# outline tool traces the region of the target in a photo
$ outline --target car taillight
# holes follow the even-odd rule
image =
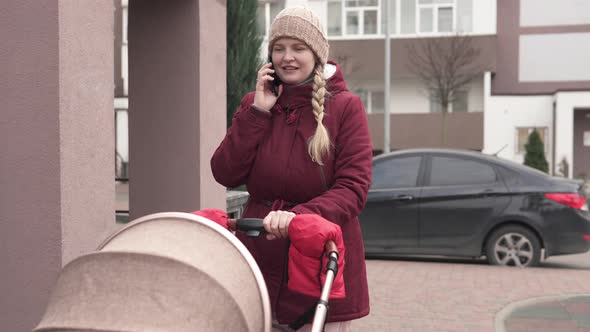
[[[588,211],[588,206],[587,206],[585,197],[583,195],[576,193],[545,193],[545,197],[551,200],[564,205],[577,209],[581,210]]]

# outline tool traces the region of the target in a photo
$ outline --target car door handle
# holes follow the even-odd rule
[[[486,189],[482,191],[478,194],[481,196],[487,196],[494,195],[498,193],[496,190],[492,189]]]
[[[412,195],[407,195],[403,194],[401,195],[397,195],[392,197],[393,200],[396,201],[410,201],[414,198],[413,197]]]

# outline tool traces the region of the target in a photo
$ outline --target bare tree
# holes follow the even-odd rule
[[[446,118],[449,107],[458,97],[458,93],[464,90],[472,80],[482,75],[484,68],[477,62],[482,50],[473,45],[472,38],[468,36],[456,35],[446,38],[424,38],[418,41],[407,44],[408,56],[408,69],[418,77],[423,84],[431,100],[441,106],[442,116],[442,143],[446,146]]]
[[[357,62],[355,62],[352,56],[346,55],[337,55],[335,56],[334,57],[334,61],[339,64],[342,70],[345,75],[350,75],[356,72],[360,69],[361,69],[361,65]]]
[[[359,84],[357,80],[348,80],[355,73],[361,69],[361,65],[350,55],[344,55],[343,54],[339,55],[333,56],[333,60],[340,65],[343,74],[347,80],[348,88],[352,91],[356,90],[360,88]]]

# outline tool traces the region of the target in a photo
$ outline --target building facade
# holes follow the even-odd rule
[[[519,162],[524,160],[524,146],[528,133],[537,128],[545,144],[545,152],[552,174],[585,179],[590,173],[590,110],[590,2],[571,0],[558,1],[542,0],[498,0],[497,60],[496,70],[486,78],[484,137],[484,152],[492,153],[497,152],[499,156]]]
[[[388,16],[385,12],[385,0],[278,0],[259,2],[259,25],[266,38],[273,16],[286,6],[304,5],[313,9],[325,23],[330,43],[330,58],[340,63],[351,90],[360,95],[367,111],[374,147],[377,152],[384,146],[383,127],[386,106],[384,102],[385,24],[389,24],[391,43],[391,83],[389,113],[391,128],[389,140],[392,149],[443,146],[481,151],[519,162],[524,159],[524,145],[531,131],[537,128],[544,140],[547,158],[553,173],[558,173],[558,166],[564,158],[568,166],[567,177],[581,177],[590,171],[590,153],[585,151],[584,138],[590,146],[590,135],[583,124],[590,100],[590,55],[589,51],[590,3],[582,1],[490,0],[388,0]],[[444,144],[441,138],[442,124],[441,108],[411,69],[409,48],[429,40],[443,41],[457,35],[468,36],[479,53],[478,64],[483,70],[481,75],[456,94],[454,103],[449,106]],[[266,44],[261,52],[266,53]]]
[[[454,103],[449,106],[444,143],[442,137],[442,120],[441,107],[431,99],[431,94],[413,72],[409,61],[410,47],[417,47],[427,39],[443,42],[457,35],[470,36],[474,47],[480,50],[481,56],[477,59],[478,65],[486,70],[495,70],[496,0],[389,0],[388,16],[385,12],[385,0],[365,0],[361,1],[341,0],[287,1],[259,1],[259,27],[266,37],[274,15],[287,6],[304,5],[313,9],[325,23],[330,44],[330,58],[341,65],[350,90],[358,94],[365,104],[375,152],[379,153],[384,147],[385,88],[384,75],[386,27],[388,23],[391,43],[390,120],[390,145],[393,150],[398,149],[427,146],[432,147],[450,146],[474,150],[483,150],[484,72],[459,92]],[[263,54],[268,46],[263,44]]]

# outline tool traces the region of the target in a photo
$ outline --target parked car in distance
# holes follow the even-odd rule
[[[375,157],[373,161],[373,178],[366,205],[359,217],[367,256],[407,255],[450,256],[480,258],[485,256],[490,264],[514,266],[535,266],[542,257],[587,252],[590,248],[590,219],[583,181],[553,177],[532,168],[493,156],[471,151],[444,149],[415,149],[398,151]]]

